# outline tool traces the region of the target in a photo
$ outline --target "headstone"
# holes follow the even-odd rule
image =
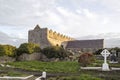
[[[120,52],[118,52],[118,56],[120,59]]]
[[[110,71],[109,66],[107,62],[107,57],[109,56],[110,52],[106,49],[104,49],[101,53],[101,54],[104,58],[104,63],[102,65],[102,71],[109,71],[109,69]]]
[[[120,63],[120,52],[118,52],[118,63]]]
[[[47,80],[46,77],[46,72],[42,72],[42,76],[39,77],[34,80]]]
[[[46,80],[46,72],[42,72],[42,80]]]
[[[112,54],[110,56],[110,61],[114,63],[115,62],[117,61],[116,51],[114,50],[111,51]]]

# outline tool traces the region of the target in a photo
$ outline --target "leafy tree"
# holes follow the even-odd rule
[[[10,56],[14,56],[16,52],[16,47],[9,45],[4,45],[5,53],[6,55]]]
[[[31,54],[35,52],[40,52],[40,48],[38,44],[30,43],[24,43],[22,44],[21,44],[17,50],[17,55],[21,55],[22,53],[26,53]]]
[[[67,57],[67,52],[64,48],[57,46],[49,46],[51,47],[47,47],[43,49],[42,50],[43,55],[44,54],[49,58],[58,58],[65,59],[63,58]]]
[[[5,54],[4,55],[5,51],[2,44],[1,46],[0,44],[0,56],[6,55]]]
[[[11,45],[0,45],[0,54],[1,56],[5,55],[10,56],[15,56],[16,52],[16,47],[15,47]]]

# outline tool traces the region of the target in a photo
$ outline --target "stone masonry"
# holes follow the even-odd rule
[[[28,35],[28,42],[30,42],[34,43],[39,44],[41,48],[44,48],[50,46],[54,46],[59,45],[59,47],[62,43],[62,42],[74,40],[74,39],[64,35],[51,30],[48,30],[48,28],[40,28],[39,24],[38,26],[37,24],[36,26],[33,30],[29,30]]]

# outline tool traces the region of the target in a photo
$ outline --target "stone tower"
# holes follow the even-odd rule
[[[59,45],[59,46],[63,43],[61,42],[70,41],[74,39],[69,37],[68,37],[59,33],[54,32],[56,31],[49,30],[46,28],[40,28],[39,25],[35,25],[37,26],[32,30],[29,30],[28,35],[28,42],[32,42],[33,43],[39,44],[41,48],[44,48],[50,46],[54,46]]]

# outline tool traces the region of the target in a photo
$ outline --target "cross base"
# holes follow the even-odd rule
[[[103,63],[102,67],[102,71],[110,71],[109,66],[107,63]]]

